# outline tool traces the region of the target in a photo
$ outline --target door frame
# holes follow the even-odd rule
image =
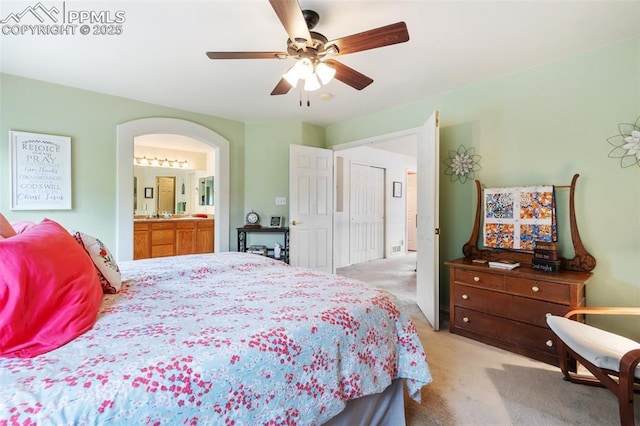
[[[215,161],[216,175],[214,193],[215,235],[220,237],[215,239],[215,252],[229,251],[230,233],[230,181],[230,144],[227,139],[210,129],[198,124],[182,119],[156,117],[129,121],[118,125],[116,131],[116,240],[116,257],[118,261],[133,260],[133,198],[132,194],[134,142],[135,137],[143,135],[160,133],[181,135],[189,137],[212,147],[216,152]]]
[[[331,149],[335,151],[361,146],[365,146],[372,143],[397,138],[409,136],[414,136],[417,138],[423,137],[424,131],[424,124],[421,126],[384,134],[361,139],[332,146]],[[434,330],[439,330],[439,320],[438,315],[439,305],[439,282],[434,282],[435,290],[435,320],[433,324],[431,324]],[[336,249],[335,245],[336,243],[334,238],[334,254]],[[423,276],[424,272],[421,271],[417,273]],[[418,300],[417,290],[416,292],[416,300]],[[418,154],[418,149],[416,149],[416,157]],[[420,217],[420,211],[418,207],[418,214]],[[335,232],[335,220],[334,222],[334,234]],[[436,271],[439,266],[435,265]],[[428,316],[423,312],[425,318]],[[420,307],[421,311],[424,308]]]
[[[343,150],[364,146],[377,142],[381,142],[387,140],[410,136],[414,136],[417,138],[420,131],[422,131],[422,127],[415,127],[374,136],[356,140],[335,145],[329,148],[334,151],[334,157],[336,152]],[[336,246],[337,242],[334,237],[334,242],[333,253],[335,254],[338,249]],[[387,216],[385,213],[384,226],[386,230],[387,225]],[[334,221],[334,236],[337,232],[335,220]],[[384,252],[385,258],[388,254],[386,248]],[[405,223],[406,221],[406,204],[405,206]],[[375,166],[379,168],[383,166]],[[334,173],[334,180],[335,178],[335,171]],[[406,244],[405,246],[405,252],[406,250]],[[334,266],[335,264],[335,258],[334,260]]]

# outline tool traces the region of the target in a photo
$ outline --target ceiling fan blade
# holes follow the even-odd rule
[[[277,84],[271,93],[271,95],[282,95],[288,93],[288,91],[293,87],[283,78],[281,78],[281,79]]]
[[[333,59],[330,59],[323,62],[335,68],[336,72],[334,78],[358,90],[362,90],[373,82],[373,80],[365,75]]]
[[[285,52],[207,52],[206,55],[211,59],[285,59],[290,56]]]
[[[304,44],[311,45],[312,41],[310,33],[300,7],[297,0],[269,0],[272,7],[280,20],[291,40]]]
[[[409,40],[409,35],[405,22],[398,22],[393,24],[355,34],[330,41],[327,45],[335,45],[339,50],[338,55],[342,55],[381,47],[405,42]]]

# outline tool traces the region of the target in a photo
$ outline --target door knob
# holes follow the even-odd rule
[[[294,226],[295,226],[301,223],[294,220],[290,223]]]

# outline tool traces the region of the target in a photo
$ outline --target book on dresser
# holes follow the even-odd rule
[[[557,251],[557,244],[556,242],[546,241],[535,241],[534,244],[534,250],[536,250]]]
[[[559,272],[561,268],[561,260],[546,260],[538,258],[534,258],[532,261],[532,268],[538,270],[549,272]]]
[[[559,260],[559,256],[557,251],[553,250],[534,249],[533,258],[535,259],[548,260],[555,261]]]
[[[520,266],[520,263],[518,262],[506,259],[498,259],[500,260],[490,261],[488,262],[488,266],[492,268],[497,268],[510,270],[516,268]]]

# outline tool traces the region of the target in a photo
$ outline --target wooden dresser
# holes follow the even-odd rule
[[[471,258],[462,258],[444,263],[450,267],[450,332],[454,333],[539,360],[549,364],[558,365],[557,348],[551,331],[546,324],[546,314],[563,315],[572,308],[585,306],[585,286],[591,276],[590,272],[564,270],[556,273],[543,272],[531,269],[530,264],[511,270],[503,270],[472,262]]]

